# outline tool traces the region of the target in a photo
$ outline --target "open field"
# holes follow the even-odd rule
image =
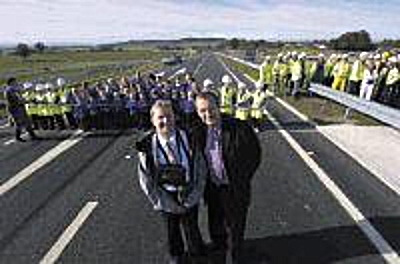
[[[47,80],[59,76],[64,76],[65,78],[73,80],[78,79],[91,78],[98,73],[102,73],[120,71],[138,64],[159,62],[164,56],[168,56],[173,52],[153,49],[136,49],[134,50],[107,51],[73,50],[50,50],[41,54],[36,53],[25,59],[18,56],[9,54],[0,56],[0,85],[4,84],[7,78],[11,76],[15,76],[20,80],[40,79]]]

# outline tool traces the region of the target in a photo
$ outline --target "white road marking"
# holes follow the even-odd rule
[[[204,64],[207,59],[208,58],[202,58],[202,59],[198,65],[193,73],[193,76],[197,75],[197,74],[200,69]]]
[[[91,214],[98,204],[98,202],[88,202],[73,221],[67,228],[43,258],[40,262],[40,264],[51,264],[56,262],[61,255],[64,250]]]
[[[3,129],[9,126],[9,124],[7,123],[5,124],[0,126],[0,129]]]
[[[310,168],[324,185],[336,199],[339,203],[355,222],[356,224],[376,248],[381,254],[384,259],[389,263],[400,263],[400,258],[398,254],[374,227],[371,223],[334,182],[329,177],[325,171],[314,161],[300,145],[282,126],[265,108],[264,112],[273,125],[277,128],[278,131],[295,151],[304,161]]]
[[[400,263],[400,258],[397,253],[381,235],[373,226],[370,222],[352,202],[346,196],[340,188],[331,180],[327,174],[307,153],[300,145],[281,125],[266,109],[265,114],[289,144],[310,168],[324,185],[331,193],[350,216],[354,220],[356,224],[372,243],[381,254],[384,259],[389,263]]]
[[[220,57],[217,57],[218,60],[233,79],[235,79],[235,80],[237,83],[238,84],[241,82],[239,78],[231,71],[229,67],[227,67],[227,66],[222,60]]]
[[[16,140],[15,139],[11,139],[5,142],[4,143],[5,146],[7,146],[16,142]]]
[[[76,131],[70,139],[65,140],[50,150],[32,163],[27,167],[22,170],[10,179],[1,185],[0,186],[0,197],[31,176],[34,172],[38,170],[54,159],[62,153],[76,144],[82,140],[83,136],[87,135],[86,133],[82,133],[82,131]],[[80,136],[82,137],[77,137]]]
[[[177,71],[169,77],[167,78],[170,80],[176,77],[177,75],[182,74],[186,72],[186,67],[184,67],[179,69]]]

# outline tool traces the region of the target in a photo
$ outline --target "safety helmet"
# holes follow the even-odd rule
[[[231,77],[229,75],[225,75],[221,78],[223,79],[221,80],[223,84],[230,84],[232,81]]]
[[[361,52],[359,56],[360,60],[366,60],[367,59],[369,54],[367,53],[369,52]]]
[[[388,60],[389,62],[394,64],[397,63],[397,57],[395,56],[391,56]]]
[[[58,78],[57,78],[56,82],[58,87],[64,86],[66,82],[64,78],[60,77]]]
[[[263,88],[264,85],[262,80],[260,80],[256,82],[255,85],[256,88],[259,89]]]
[[[246,84],[242,82],[239,82],[238,84],[238,88],[241,89],[242,89],[246,88]]]
[[[24,84],[23,82],[23,87],[25,90],[29,89],[33,87],[33,84],[30,82],[25,82]]]
[[[213,81],[207,78],[207,79],[204,80],[203,84],[203,88],[206,89],[212,86],[213,85]]]

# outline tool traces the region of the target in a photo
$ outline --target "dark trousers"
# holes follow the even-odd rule
[[[206,198],[208,209],[208,220],[210,237],[215,249],[219,251],[224,251],[228,254],[230,254],[234,263],[241,263],[240,260],[246,224],[248,208],[248,202],[240,202],[240,194],[234,192],[228,185],[222,186],[218,186],[210,181],[207,184]],[[217,260],[215,263],[222,262]]]
[[[350,94],[357,96],[359,96],[360,93],[361,81],[349,81],[348,87],[347,88],[347,92]]]
[[[184,239],[186,241],[187,245],[186,244],[187,250],[191,256],[197,256],[202,254],[204,249],[204,245],[198,225],[198,208],[199,207],[195,206],[186,213],[182,214],[162,213],[164,219],[166,224],[167,231],[167,235],[168,251],[171,256],[182,256],[185,251]]]

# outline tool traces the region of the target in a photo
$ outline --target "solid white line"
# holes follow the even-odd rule
[[[265,113],[268,118],[278,130],[280,134],[284,137],[289,144],[305,162],[315,174],[318,178],[326,187],[355,222],[357,225],[373,244],[381,254],[384,259],[389,263],[400,263],[400,258],[397,253],[381,235],[373,226],[370,222],[361,212],[346,196],[342,191],[329,177],[326,173],[310,156],[300,145],[281,125],[266,109]]]
[[[239,78],[231,71],[229,67],[227,67],[227,65],[222,61],[220,57],[217,57],[217,59],[222,65],[225,69],[237,83],[238,85],[241,82]]]
[[[50,150],[32,163],[27,167],[22,170],[10,179],[1,185],[0,186],[0,197],[15,187],[20,183],[30,177],[33,173],[41,168],[54,159],[59,155],[76,144],[81,141],[83,137],[76,137],[81,134],[84,136],[87,134],[82,134],[82,131],[76,131],[70,139],[65,140]]]
[[[299,155],[336,199],[339,203],[355,222],[356,224],[381,254],[384,259],[389,263],[400,263],[400,258],[398,254],[374,227],[371,223],[343,192],[329,177],[325,171],[320,167],[300,145],[281,125],[266,109],[264,111],[267,117],[277,129],[278,131],[295,151]]]
[[[88,218],[98,204],[98,202],[88,202],[73,221],[67,228],[43,258],[40,262],[40,264],[51,264],[56,262],[61,255],[63,251],[71,241],[76,234],[84,223]]]

